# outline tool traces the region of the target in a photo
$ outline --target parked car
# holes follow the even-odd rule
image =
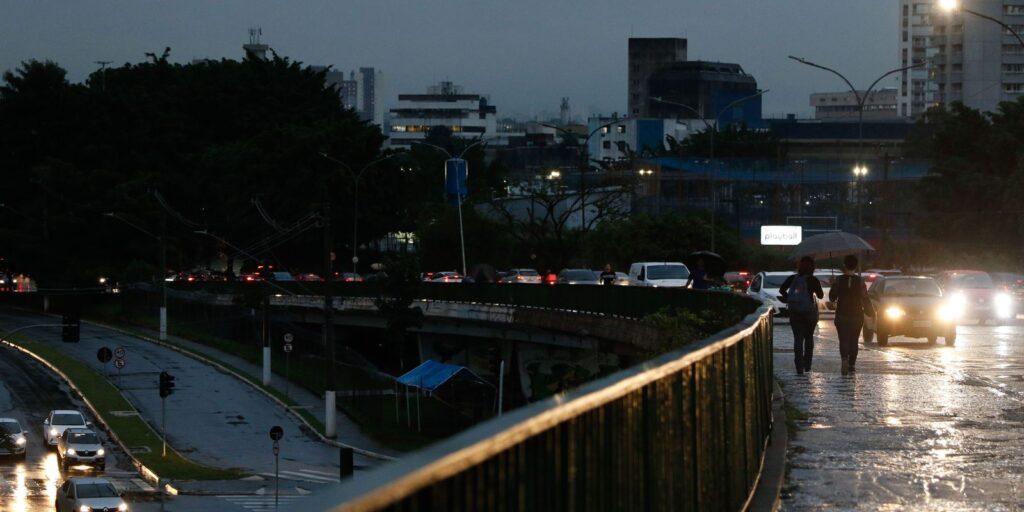
[[[582,285],[601,285],[602,283],[598,274],[589,269],[564,269],[558,273],[557,284]]]
[[[511,269],[504,273],[505,275],[499,279],[499,283],[516,284],[541,284],[542,280],[542,276],[534,269],[521,268],[519,269]]]
[[[299,273],[294,275],[294,280],[302,282],[320,282],[324,280],[317,274],[315,273]]]
[[[819,311],[833,311],[835,308],[835,304],[828,300],[829,292],[832,285],[835,279],[842,275],[842,272],[826,269],[824,270],[818,270],[814,272],[814,276],[818,279],[824,294],[824,299],[817,302]]]
[[[747,295],[758,299],[771,306],[773,310],[773,314],[780,315],[788,315],[788,306],[779,299],[779,290],[786,279],[794,273],[792,272],[766,272],[762,271],[755,275],[750,285],[747,290]]]
[[[128,510],[128,506],[121,497],[117,490],[109,480],[102,478],[91,478],[77,477],[66,480],[59,488],[56,493],[55,506],[57,512],[101,511],[108,512],[116,511],[123,512]]]
[[[943,337],[946,345],[954,345],[956,338],[956,322],[960,315],[960,308],[944,295],[941,288],[933,278],[916,276],[879,276],[871,286],[868,294],[875,311],[875,317],[865,317],[863,332],[865,342],[870,342],[875,335],[880,346],[885,346],[891,336],[903,336],[917,338],[927,338],[929,344],[934,344],[938,337]]]
[[[359,273],[345,272],[340,273],[335,271],[335,281],[348,282],[363,282],[363,278]]]
[[[1015,308],[1011,294],[997,287],[989,274],[983,271],[969,270],[953,270],[942,272],[937,276],[937,280],[945,295],[949,296],[963,311],[963,318],[976,318],[983,324],[987,322],[997,323],[1013,318]]]
[[[65,472],[72,466],[83,465],[91,466],[100,471],[105,470],[105,451],[98,436],[94,431],[83,428],[68,428],[60,435],[57,446],[57,454],[60,466]]]
[[[620,286],[629,286],[629,275],[623,272],[615,271],[616,276],[614,284]]]
[[[44,443],[48,446],[56,446],[61,435],[69,428],[87,428],[89,424],[81,412],[74,410],[52,410],[44,421],[42,427]]]
[[[629,273],[629,285],[634,286],[665,287],[685,287],[690,274],[689,269],[682,262],[638,262],[631,265]]]
[[[24,430],[18,421],[13,418],[0,418],[0,455],[11,456],[25,460],[27,451],[27,439],[28,431]]]

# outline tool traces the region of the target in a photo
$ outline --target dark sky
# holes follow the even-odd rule
[[[240,58],[250,25],[262,27],[264,41],[282,55],[310,64],[332,64],[340,70],[372,65],[384,72],[386,100],[393,100],[399,92],[418,92],[437,80],[450,79],[470,92],[488,94],[500,114],[531,116],[557,113],[561,96],[569,96],[575,115],[625,111],[627,37],[687,37],[690,59],[737,62],[758,79],[759,87],[771,89],[764,99],[764,114],[772,117],[792,112],[809,116],[808,96],[811,92],[843,89],[838,78],[788,60],[790,53],[837,68],[861,88],[897,65],[897,0],[420,0],[0,0],[0,70],[13,69],[24,59],[52,59],[68,69],[72,81],[80,81],[104,59],[120,64],[142,60],[144,52],[160,53],[165,46],[172,47],[172,60],[186,62],[194,58]],[[894,78],[882,85],[895,86]]]

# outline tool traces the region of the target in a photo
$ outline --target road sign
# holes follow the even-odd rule
[[[114,360],[114,366],[119,370],[123,369],[126,365],[126,360],[122,358],[118,358]]]
[[[114,356],[119,359],[124,359],[126,354],[126,349],[123,347],[117,347],[114,351]]]
[[[283,337],[284,342],[287,343],[292,343],[294,339],[294,337],[292,333],[285,333]]]
[[[290,343],[285,343],[283,347],[284,352],[286,353],[290,353],[293,349],[293,345]]]
[[[104,364],[108,363],[112,359],[113,353],[108,347],[104,346],[97,350],[97,357],[98,361]]]
[[[275,442],[279,440],[283,437],[283,428],[275,425],[270,430],[269,434],[271,439]]]

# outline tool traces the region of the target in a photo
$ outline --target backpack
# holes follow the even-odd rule
[[[811,292],[808,285],[807,276],[800,274],[796,274],[789,288],[787,296],[787,304],[790,311],[800,313],[807,313],[816,311],[817,307],[815,302],[812,298]]]

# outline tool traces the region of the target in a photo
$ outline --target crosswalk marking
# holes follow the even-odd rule
[[[280,476],[284,479],[308,481],[318,483],[339,483],[340,479],[323,472],[301,469],[299,470],[286,470],[280,471]],[[260,473],[261,475],[272,478],[276,477],[274,473]]]
[[[272,495],[266,495],[260,496],[253,495],[249,496],[217,496],[233,504],[249,510],[261,511],[262,510],[275,510],[275,497]],[[305,496],[288,495],[279,497],[277,503],[278,507],[282,509],[287,509]]]

